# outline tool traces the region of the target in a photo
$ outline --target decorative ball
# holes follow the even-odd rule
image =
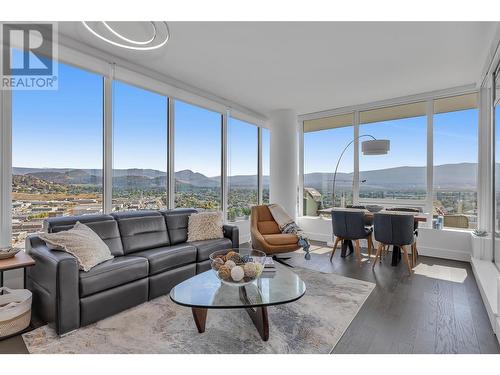
[[[224,266],[224,261],[220,258],[215,258],[212,265],[215,270],[219,270],[219,269],[223,264]]]
[[[240,263],[241,263],[241,258],[239,254],[233,251],[231,251],[227,253],[225,257],[226,261],[232,260],[235,264]]]
[[[231,260],[227,260],[225,263],[225,267],[226,266],[230,269],[234,268],[236,265],[236,263],[235,262]]]
[[[236,266],[231,269],[231,277],[233,280],[233,281],[237,282],[241,281],[244,277],[244,271],[242,267],[240,266]]]
[[[224,257],[226,261],[229,260],[230,260],[231,256],[235,254],[236,254],[236,252],[231,250],[232,251],[228,251],[230,252],[226,253]]]
[[[264,266],[260,263],[254,263],[256,268],[256,273],[257,271],[256,275],[260,275],[262,273]]]
[[[231,269],[225,265],[221,265],[218,270],[218,274],[221,279],[226,280],[230,280],[231,276]]]
[[[250,262],[243,265],[244,273],[245,277],[251,278],[255,278],[257,275],[257,268],[255,264],[255,263]]]

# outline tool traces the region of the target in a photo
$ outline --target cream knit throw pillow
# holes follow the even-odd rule
[[[79,268],[84,271],[88,271],[95,266],[105,261],[114,258],[108,247],[98,235],[94,231],[84,224],[77,222],[72,229],[55,233],[43,233],[38,236],[54,250],[65,251],[75,256],[79,264]]]
[[[223,217],[222,212],[202,212],[189,215],[188,228],[188,242],[194,241],[223,238]]]

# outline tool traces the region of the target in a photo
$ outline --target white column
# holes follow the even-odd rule
[[[482,230],[490,231],[494,230],[494,202],[492,186],[492,179],[494,172],[494,163],[492,160],[492,148],[494,141],[491,123],[491,103],[490,96],[492,91],[488,88],[484,87],[480,89],[479,104],[478,149],[478,228]]]
[[[287,109],[285,110],[277,110],[271,113],[270,118],[271,143],[270,152],[270,202],[280,204],[288,213],[291,217],[297,217],[298,179],[298,123],[296,113],[292,110]]]

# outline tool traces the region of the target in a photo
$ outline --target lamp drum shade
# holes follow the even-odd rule
[[[383,140],[371,140],[363,141],[362,144],[362,151],[363,155],[380,155],[387,154],[390,149],[390,140],[386,139],[381,139]]]

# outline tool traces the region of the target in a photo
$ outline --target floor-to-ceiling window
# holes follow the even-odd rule
[[[12,243],[22,247],[27,234],[42,230],[44,218],[58,216],[103,213],[105,196],[103,191],[110,191],[111,211],[150,209],[161,209],[169,206],[168,191],[168,128],[168,99],[166,95],[113,79],[111,94],[111,138],[105,140],[104,121],[104,76],[60,62],[58,89],[53,91],[12,91],[13,160],[12,197]],[[172,168],[176,173],[175,186],[170,193],[175,195],[175,206],[222,210],[222,157],[223,151],[222,138],[223,116],[219,113],[176,100],[172,126],[174,138],[171,142],[175,151]],[[228,122],[227,155],[228,192],[228,216],[230,220],[248,219],[251,206],[258,204],[259,141],[257,125],[229,117]],[[261,151],[262,175],[262,202],[269,203],[270,131],[263,128]],[[103,165],[112,165],[109,190],[104,188]],[[104,145],[111,145],[112,153],[105,161]]]
[[[353,114],[341,115],[304,122],[304,167],[303,216],[318,216],[321,209],[352,204],[353,198],[354,145],[349,143],[354,139]],[[344,148],[349,145],[341,159],[336,177],[335,194],[335,203],[333,204],[332,192],[333,188],[333,176],[336,165],[344,149]]]
[[[262,191],[262,203],[265,204],[271,203],[269,202],[270,188],[270,131],[266,128],[261,128],[262,136]]]
[[[252,206],[258,204],[258,127],[252,124],[230,117],[228,121],[228,210],[227,215],[229,220],[232,221],[243,219],[248,219]]]
[[[174,113],[175,137],[175,207],[192,207],[210,210],[221,210],[221,156],[222,150],[221,146],[222,114],[176,100]]]
[[[168,110],[166,97],[156,93],[118,81],[113,81],[113,162],[112,201],[113,211],[123,210],[158,209],[167,207],[167,114]]]
[[[420,102],[365,111],[360,112],[359,116],[360,120],[359,131],[360,136],[369,134],[377,139],[388,139],[390,143],[390,151],[385,155],[363,155],[361,151],[362,141],[371,139],[365,136],[360,139],[359,174],[360,181],[359,194],[360,198],[417,200],[426,198],[427,131],[426,102]]]
[[[442,217],[444,227],[467,228],[477,228],[477,165],[478,157],[478,125],[479,115],[477,107],[477,94],[470,94],[438,99],[434,101],[433,135],[434,183],[433,213],[437,218]]]
[[[98,213],[102,211],[103,110],[103,77],[59,62],[58,89],[53,91],[26,90],[22,91],[12,90],[12,242],[14,246],[24,247],[24,239],[28,233],[41,231],[43,220],[48,217]]]

